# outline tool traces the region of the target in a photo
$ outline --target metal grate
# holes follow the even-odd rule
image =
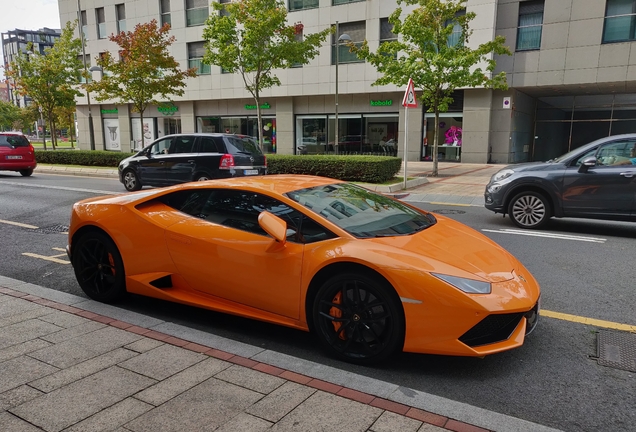
[[[600,330],[597,334],[597,361],[599,365],[634,372],[636,372],[636,334],[630,333],[604,330]]]
[[[32,230],[34,232],[43,233],[45,234],[62,233],[68,232],[69,226],[65,225],[55,225],[47,227],[39,228]]]

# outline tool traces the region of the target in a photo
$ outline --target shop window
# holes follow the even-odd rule
[[[463,142],[463,114],[459,113],[445,113],[440,115],[439,120],[438,153],[438,161],[450,161],[457,162],[461,160],[461,149]],[[425,123],[425,130],[422,155],[423,160],[433,160],[434,138],[435,121],[434,114],[426,114]]]
[[[305,9],[317,8],[319,5],[319,0],[289,0],[289,11],[293,11]]]
[[[208,3],[206,0],[186,0],[186,26],[189,27],[203,25],[209,16]]]
[[[103,6],[102,8],[98,8],[96,9],[97,35],[98,39],[104,39],[107,37],[106,35],[105,12]]]
[[[124,32],[126,31],[126,21],[125,8],[125,4],[117,4],[116,7],[117,33]]]
[[[166,24],[171,25],[171,15],[170,0],[160,0],[160,18],[161,26],[164,26]]]
[[[197,75],[206,75],[211,73],[210,65],[203,63],[203,58],[205,54],[205,42],[195,42],[187,44],[188,54],[188,68],[197,68]]]
[[[541,48],[541,41],[544,6],[544,0],[539,1],[527,1],[519,3],[519,23],[517,35],[517,40],[516,51],[536,50]]]
[[[197,118],[197,131],[201,133],[222,133],[248,135],[259,139],[260,135],[258,129],[258,121],[257,117],[246,117],[201,117]],[[266,153],[277,153],[276,117],[263,116],[262,120],[263,126],[263,151]]]
[[[352,41],[357,47],[361,46],[366,36],[366,21],[359,21],[357,22],[345,23],[339,24],[339,34],[332,34],[331,42],[332,48],[332,64],[335,64],[336,58],[336,44],[339,38],[343,34],[348,34]],[[349,47],[342,42],[338,44],[339,62],[340,64],[347,63],[351,63],[364,62],[364,60],[358,58],[355,53],[351,53]]]
[[[607,0],[606,12],[605,16],[603,36],[603,43],[630,41],[636,40],[636,0]]]

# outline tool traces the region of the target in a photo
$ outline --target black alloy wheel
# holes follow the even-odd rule
[[[318,291],[313,304],[313,323],[318,337],[327,351],[340,359],[357,364],[370,364],[383,361],[397,350],[403,348],[405,321],[399,298],[391,286],[386,283],[379,283],[377,275],[374,279],[362,273],[347,273],[332,277]]]
[[[81,237],[73,247],[73,266],[78,283],[87,296],[94,300],[106,303],[116,302],[125,296],[126,292],[125,285],[125,276],[122,258],[115,244],[107,235],[97,232],[89,232]]]
[[[142,186],[137,175],[134,171],[129,169],[123,173],[123,183],[126,190],[131,191],[135,191],[140,190]]]
[[[510,202],[508,210],[509,216],[515,225],[521,228],[530,229],[539,229],[546,225],[551,217],[551,209],[549,201],[542,194],[531,191],[518,193]]]
[[[22,176],[27,177],[32,175],[34,171],[33,169],[24,169],[19,171]]]

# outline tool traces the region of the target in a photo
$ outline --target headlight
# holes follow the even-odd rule
[[[510,169],[503,169],[492,176],[491,181],[491,182],[495,182],[500,181],[509,177],[514,173],[514,170]]]
[[[453,286],[466,293],[475,294],[489,294],[491,291],[491,284],[487,282],[480,281],[452,276],[442,274],[430,273],[434,276],[444,281]]]
[[[487,189],[489,193],[495,193],[501,189],[502,185],[500,184],[495,184],[488,186],[488,188]]]

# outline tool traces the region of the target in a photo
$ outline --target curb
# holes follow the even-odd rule
[[[470,431],[474,432],[503,431],[553,432],[559,430],[441,397],[330,367],[202,332],[90,300],[74,295],[9,278],[0,275],[0,293],[69,313],[182,348],[236,364],[346,398],[364,404],[372,406],[452,431]],[[216,341],[217,349],[211,346],[210,340]],[[121,316],[115,319],[106,314]]]

